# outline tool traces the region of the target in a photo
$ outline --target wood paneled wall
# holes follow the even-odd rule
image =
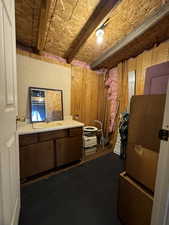
[[[136,72],[136,95],[141,95],[144,93],[145,73],[147,68],[153,65],[163,63],[161,62],[169,61],[169,41],[163,43],[158,46],[154,46],[154,48],[150,50],[144,52],[136,57],[123,62],[118,65],[119,81],[119,90],[120,108],[120,112],[122,112],[126,110],[128,102],[128,72],[135,70]]]
[[[71,71],[72,69],[72,75],[71,96],[71,115],[72,113],[74,119],[77,119],[87,125],[94,125],[93,121],[95,120],[99,120],[104,121],[106,110],[107,108],[106,91],[104,83],[105,75],[103,74],[99,74],[94,71],[90,70],[89,69],[80,67],[72,66]]]

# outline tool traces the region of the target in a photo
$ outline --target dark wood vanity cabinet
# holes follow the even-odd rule
[[[80,159],[82,154],[80,150],[79,152],[79,148],[82,149],[82,139],[78,137],[69,137],[65,138],[58,139],[55,141],[56,145],[56,162],[57,166],[62,166],[68,163],[70,163],[74,161],[76,161]]]
[[[56,168],[70,163],[76,161],[81,160],[82,156],[82,127],[74,128],[52,131],[33,134],[27,134],[19,136],[20,153],[20,173],[21,179],[25,178]]]
[[[21,178],[25,178],[54,168],[55,166],[55,157],[53,145],[53,141],[48,141],[44,142],[28,145],[20,148],[20,174]]]

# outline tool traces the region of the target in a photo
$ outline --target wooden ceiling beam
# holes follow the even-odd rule
[[[38,37],[37,46],[37,50],[40,52],[44,50],[46,42],[46,38],[48,30],[49,21],[50,19],[49,10],[54,0],[41,0],[41,6],[40,15],[39,28]]]
[[[78,52],[80,48],[81,48],[92,33],[95,30],[105,17],[112,9],[117,3],[118,2],[122,1],[120,0],[100,0],[94,11],[85,24],[77,36],[74,40],[66,53],[65,52],[64,58],[66,58],[67,62],[70,63],[74,58]]]
[[[102,68],[111,68],[116,65],[120,62],[131,57],[133,57],[139,54],[145,50],[151,48],[156,43],[160,44],[159,43],[169,38],[169,31],[168,33],[169,25],[169,3],[166,3],[166,4],[162,6],[146,19],[144,23],[126,36],[126,37],[110,48],[106,51],[99,57],[90,65],[93,70],[99,69]]]

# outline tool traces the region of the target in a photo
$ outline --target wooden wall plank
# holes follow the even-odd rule
[[[124,83],[123,87],[124,91],[123,90],[124,98],[124,103],[123,108],[125,112],[127,110],[128,100],[128,66],[127,62],[124,62],[124,70],[123,85]]]
[[[119,111],[120,113],[126,111],[128,102],[128,65],[127,61],[125,61],[123,62],[118,65],[119,81],[119,92],[118,96],[119,94],[120,107]]]
[[[74,66],[72,66],[72,73],[71,104],[71,113],[73,116],[73,118],[78,120],[86,124],[87,125],[95,125],[94,120],[99,120],[104,121],[105,112],[104,111],[105,105],[107,100],[105,97],[104,74],[99,74],[94,71],[90,70],[86,68],[82,68]]]
[[[79,121],[83,121],[82,106],[82,100],[83,80],[83,68],[79,67],[73,67],[71,68],[72,74],[71,80],[72,78],[71,87],[71,114],[75,117],[73,118]]]
[[[134,58],[130,58],[128,61],[128,70],[130,71],[134,71],[136,67],[136,59]]]
[[[143,56],[142,54],[137,57],[136,72],[137,73],[136,78],[136,94],[138,95],[142,93],[142,88],[143,90],[142,83],[143,67]]]
[[[142,64],[142,68],[141,81],[140,86],[141,86],[140,90],[140,94],[143,94],[144,90],[145,76],[146,70],[148,66],[149,68],[152,64],[152,53],[151,51],[147,51],[143,53]]]

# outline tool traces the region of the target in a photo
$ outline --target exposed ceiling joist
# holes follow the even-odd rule
[[[167,3],[159,9],[149,17],[147,18],[143,24],[130,33],[123,39],[106,51],[91,64],[91,67],[93,70],[105,67],[107,68],[111,68],[115,66],[120,62],[131,57],[133,57],[139,54],[145,50],[151,48],[156,43],[158,44],[163,41],[168,39],[169,37],[169,3]]]
[[[47,32],[49,19],[49,10],[52,4],[53,0],[42,0],[41,3],[40,19],[39,24],[39,28],[38,39],[37,48],[39,52],[43,51],[45,47],[45,44]]]
[[[97,6],[94,11],[85,24],[77,36],[72,43],[68,50],[65,54],[64,58],[66,58],[68,63],[70,63],[76,55],[85,42],[102,21],[105,17],[112,9],[116,4],[116,3],[122,1],[120,0],[100,0],[99,4]]]

